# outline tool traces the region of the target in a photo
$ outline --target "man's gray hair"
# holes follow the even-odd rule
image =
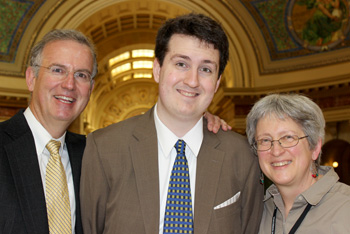
[[[56,29],[47,33],[32,49],[30,54],[30,58],[29,65],[33,67],[36,77],[38,76],[39,68],[35,65],[40,65],[42,61],[42,52],[44,48],[48,43],[56,41],[71,40],[87,46],[90,50],[93,58],[93,68],[91,76],[93,78],[95,77],[98,71],[96,53],[95,47],[91,40],[82,33],[76,30],[70,29]]]

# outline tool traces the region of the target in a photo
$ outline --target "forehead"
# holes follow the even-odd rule
[[[268,114],[258,120],[256,128],[257,132],[261,133],[266,132],[272,132],[276,133],[286,131],[298,131],[302,130],[302,128],[296,121],[291,118],[287,116],[281,117],[283,116],[278,116],[274,114]]]
[[[69,64],[73,65],[74,64],[78,64],[92,67],[92,63],[93,59],[90,48],[86,45],[77,42],[72,40],[58,40],[47,43],[43,49],[41,56],[42,61],[48,63],[60,63],[63,65]]]
[[[215,49],[213,44],[210,44],[196,37],[180,34],[175,34],[171,36],[171,37],[168,44],[168,53],[172,54],[177,53],[188,55],[190,58],[192,54],[197,56],[200,55],[214,61],[215,62],[219,63],[219,50]]]

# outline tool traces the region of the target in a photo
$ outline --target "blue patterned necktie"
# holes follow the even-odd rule
[[[186,143],[182,140],[178,140],[175,146],[177,154],[170,178],[165,214],[164,223],[163,233],[193,233],[193,222],[192,205],[190,183],[188,163],[185,155],[185,151]]]

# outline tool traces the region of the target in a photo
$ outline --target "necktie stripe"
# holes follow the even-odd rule
[[[189,174],[188,163],[185,155],[185,151],[186,143],[182,140],[178,140],[175,146],[177,154],[169,182],[168,192],[164,222],[163,233],[193,233],[193,220],[192,207],[191,194]]]
[[[65,171],[62,164],[60,155],[59,154],[60,142],[52,140],[46,145],[46,147],[50,153],[50,158],[46,168],[46,176],[45,180],[46,186],[46,201],[50,234],[72,234],[71,221],[71,215],[69,197],[67,182]]]

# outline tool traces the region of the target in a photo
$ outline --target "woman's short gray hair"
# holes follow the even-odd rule
[[[40,65],[42,60],[42,52],[44,48],[48,43],[56,41],[71,40],[87,46],[90,49],[93,60],[93,68],[91,77],[94,78],[98,72],[96,51],[94,45],[89,38],[82,33],[76,30],[70,29],[56,29],[49,32],[31,49],[29,65],[32,66],[35,72],[35,76],[37,77],[39,68],[34,65]]]
[[[254,105],[247,117],[246,122],[246,132],[250,145],[254,144],[257,124],[260,119],[268,115],[273,115],[280,119],[290,118],[298,124],[300,125],[305,135],[309,136],[307,139],[309,144],[310,150],[314,150],[320,138],[324,141],[325,129],[325,120],[322,111],[318,105],[309,98],[303,95],[297,94],[271,94],[264,97],[254,104]],[[315,164],[319,167],[321,158],[321,152]]]

